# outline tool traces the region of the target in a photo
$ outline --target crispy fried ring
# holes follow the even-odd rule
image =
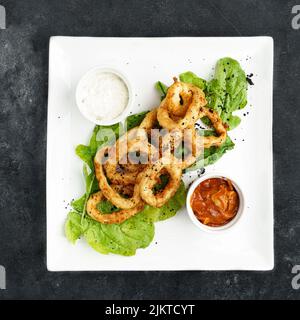
[[[131,209],[135,207],[140,204],[141,200],[138,183],[135,184],[134,191],[132,197],[126,199],[124,198],[110,186],[105,175],[103,167],[103,159],[108,151],[108,146],[98,150],[94,159],[94,164],[96,177],[99,183],[99,187],[105,197],[113,204],[117,207],[121,209]]]
[[[167,157],[174,154],[175,149],[180,145],[183,139],[183,131],[178,129],[174,130],[168,131],[161,137],[161,157]]]
[[[195,124],[195,123],[199,117],[200,108],[206,105],[205,95],[202,90],[193,85],[189,84],[183,84],[188,87],[192,95],[192,97],[185,114],[184,117],[177,120],[173,120],[169,108],[169,100],[174,98],[169,92],[172,94],[172,88],[174,85],[178,86],[178,82],[175,82],[169,89],[166,97],[161,103],[158,109],[157,114],[157,118],[159,123],[162,127],[170,130],[177,129],[184,129],[191,126]]]
[[[162,143],[163,156],[167,156],[170,154],[174,155],[178,161],[178,164],[181,164],[182,169],[185,169],[192,165],[200,156],[203,151],[203,137],[198,135],[195,128],[191,127],[192,128],[187,128],[183,130],[174,130],[170,131],[167,135],[163,137],[163,145]],[[180,147],[179,151],[184,151],[184,153],[176,154]]]
[[[127,154],[128,149],[128,145],[131,140],[138,141],[147,141],[147,134],[145,130],[138,128],[133,128],[127,132],[121,137],[115,143],[111,148],[109,153],[109,157],[104,165],[107,177],[111,180],[112,183],[119,184],[134,184],[138,173],[142,170],[141,166],[137,166],[133,164],[128,163]],[[120,167],[119,163],[123,163]],[[125,159],[123,158],[125,154]]]
[[[141,123],[139,127],[141,129],[147,130],[146,131],[149,136],[150,134],[150,130],[155,127],[155,126],[157,122],[157,109],[159,108],[156,108],[154,109],[148,113],[147,114]]]
[[[139,186],[141,198],[148,204],[154,207],[161,207],[171,198],[172,198],[178,189],[180,184],[182,171],[181,166],[177,164],[176,160],[173,156],[161,158],[154,163],[149,165],[140,175],[141,179]],[[157,182],[160,174],[162,170],[166,170],[170,176],[169,181],[165,188],[160,192],[154,195],[153,188]]]
[[[128,148],[120,148],[119,153],[117,158],[124,159],[123,161],[127,163],[121,165],[121,168],[116,161],[108,159],[104,165],[105,170],[106,174],[110,181],[114,184],[119,184],[126,185],[135,184],[138,174],[144,169],[145,165],[156,160],[154,159],[158,158],[157,150],[150,144],[146,141],[137,138],[128,142]],[[138,163],[139,159],[131,160],[129,154],[132,153],[139,153],[145,155],[145,156],[141,163]],[[126,166],[128,166],[129,170],[126,170]],[[134,163],[135,160],[137,163]]]
[[[135,183],[137,176],[143,169],[143,165],[137,165],[132,165],[132,167],[130,167],[131,172],[127,169],[126,165],[118,166],[118,164],[112,163],[108,161],[104,164],[105,171],[107,176],[112,183],[115,184],[130,185]],[[133,166],[136,168],[134,169],[133,170]]]
[[[192,128],[188,128],[190,129],[184,131],[183,142],[183,146],[186,151],[187,149],[187,154],[188,155],[184,154],[181,164],[183,170],[191,166],[200,156],[203,151],[203,137],[199,136],[196,131],[194,127]]]
[[[180,82],[178,82],[176,78],[174,78],[175,82],[168,90],[168,93],[170,97],[168,105],[168,109],[171,115],[179,117],[183,117],[186,113],[189,105],[191,102],[192,94],[190,90],[189,89],[188,84]]]
[[[143,168],[143,165],[141,164],[137,164],[128,162],[127,164],[122,164],[122,166],[121,166],[124,170],[124,171],[129,173],[133,173],[133,174],[141,172]],[[122,162],[124,162],[123,159]]]
[[[203,108],[200,108],[199,118],[206,116],[209,118],[218,136],[205,136],[203,139],[204,148],[208,148],[214,146],[218,147],[222,145],[225,141],[227,136],[227,131],[223,124],[223,123],[218,113],[211,109],[205,107],[201,107]]]
[[[91,195],[87,202],[87,212],[90,217],[95,220],[101,223],[106,224],[119,224],[123,222],[143,210],[144,206],[144,202],[141,202],[136,206],[130,209],[125,209],[115,212],[108,214],[104,214],[100,212],[97,208],[97,204],[102,200],[105,199],[102,192],[100,191],[99,191]]]
[[[147,134],[144,129],[138,127],[134,127],[128,131],[118,139],[119,143],[129,143],[127,142],[134,139],[147,140]]]
[[[160,150],[161,146],[161,142],[159,137],[159,133],[157,117],[157,112],[158,108],[155,108],[147,114],[143,121],[141,123],[139,127],[142,129],[146,130],[148,137],[149,142],[156,148]]]
[[[111,185],[114,190],[120,194],[124,195],[125,196],[132,196],[133,194],[134,189],[134,185],[125,185],[127,186],[123,185],[117,184],[113,184]]]

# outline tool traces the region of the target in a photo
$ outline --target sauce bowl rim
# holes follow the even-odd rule
[[[219,233],[226,232],[236,226],[238,221],[240,221],[241,217],[243,214],[245,206],[245,198],[243,193],[240,187],[236,182],[236,180],[231,178],[230,176],[219,173],[207,173],[197,179],[193,182],[189,188],[186,199],[186,206],[190,220],[192,221],[195,226],[206,232],[211,233]],[[190,201],[192,195],[197,186],[202,182],[206,180],[213,178],[220,178],[227,179],[231,181],[239,197],[239,208],[237,213],[234,218],[224,225],[216,227],[206,225],[199,221],[196,216],[191,206]]]
[[[75,96],[76,104],[81,114],[88,120],[92,122],[97,125],[109,126],[123,121],[129,114],[132,108],[133,104],[134,97],[132,85],[129,80],[129,78],[125,75],[123,71],[114,67],[107,65],[102,66],[97,66],[90,69],[83,74],[80,78],[76,86],[75,92]],[[121,114],[116,117],[112,119],[106,120],[98,120],[88,115],[81,107],[81,103],[79,103],[79,98],[80,86],[84,80],[96,71],[107,72],[117,75],[125,84],[128,91],[128,102]]]

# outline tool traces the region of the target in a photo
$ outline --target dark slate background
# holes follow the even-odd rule
[[[299,146],[300,122],[300,32],[291,28],[291,9],[298,1],[267,0],[201,1],[149,1],[129,0],[101,1],[75,0],[71,1],[55,0],[0,0],[7,10],[7,30],[0,30],[0,264],[7,268],[7,291],[0,290],[0,299],[25,298],[39,298],[156,299],[171,298],[175,299],[204,298],[208,299],[289,298],[298,299],[300,292],[291,288],[291,266],[300,263],[300,154]],[[49,273],[46,268],[46,189],[46,151],[48,52],[49,37],[54,35],[91,36],[246,36],[266,35],[272,36],[275,42],[274,83],[274,149],[275,231],[275,269],[271,272],[79,272]]]

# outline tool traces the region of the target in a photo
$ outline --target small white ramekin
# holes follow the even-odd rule
[[[195,226],[202,230],[206,232],[213,233],[219,233],[225,231],[232,228],[240,219],[244,211],[245,202],[243,193],[240,188],[235,181],[231,178],[227,176],[226,177],[220,174],[213,173],[211,174],[205,174],[201,177],[194,181],[190,187],[187,196],[186,205],[189,217]],[[239,208],[237,213],[235,217],[226,224],[221,226],[215,227],[206,225],[199,221],[195,215],[190,204],[191,197],[194,191],[199,184],[204,181],[211,178],[222,178],[229,179],[232,183],[239,196]]]
[[[77,107],[83,116],[90,121],[98,125],[111,125],[123,121],[129,114],[133,106],[134,96],[132,86],[130,82],[123,72],[110,67],[95,67],[84,74],[79,81],[77,85],[75,95]],[[127,105],[122,113],[118,116],[112,119],[104,120],[100,120],[96,119],[89,114],[86,113],[82,105],[80,97],[81,91],[81,87],[83,82],[94,73],[99,72],[107,72],[112,73],[118,76],[125,84],[128,90],[128,101]]]

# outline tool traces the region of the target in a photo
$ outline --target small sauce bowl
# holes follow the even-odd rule
[[[122,121],[127,117],[132,108],[133,104],[133,94],[132,87],[128,79],[121,71],[108,67],[97,67],[90,70],[84,74],[77,84],[75,96],[77,105],[79,110],[84,117],[90,121],[98,125],[104,125],[108,126]],[[87,93],[89,82],[99,74],[106,74],[110,75],[115,76],[116,79],[121,80],[121,82],[127,90],[128,94],[128,98],[127,102],[124,106],[122,111],[114,117],[110,118],[109,117],[100,119],[94,114],[92,108],[88,110],[89,109],[85,103],[85,99],[87,95]],[[101,103],[100,99],[95,102],[99,105],[99,109],[101,109]]]
[[[229,177],[226,177],[219,174],[206,174],[194,181],[190,187],[187,196],[186,205],[189,217],[195,226],[202,230],[206,232],[213,233],[219,233],[226,230],[231,229],[240,219],[242,215],[244,210],[245,202],[243,194],[240,188],[234,180]],[[218,226],[213,226],[207,225],[201,222],[196,216],[191,206],[191,198],[196,188],[204,181],[213,178],[217,178],[229,180],[231,181],[232,185],[237,193],[239,198],[239,204],[237,212],[235,216],[230,220],[226,224]]]

